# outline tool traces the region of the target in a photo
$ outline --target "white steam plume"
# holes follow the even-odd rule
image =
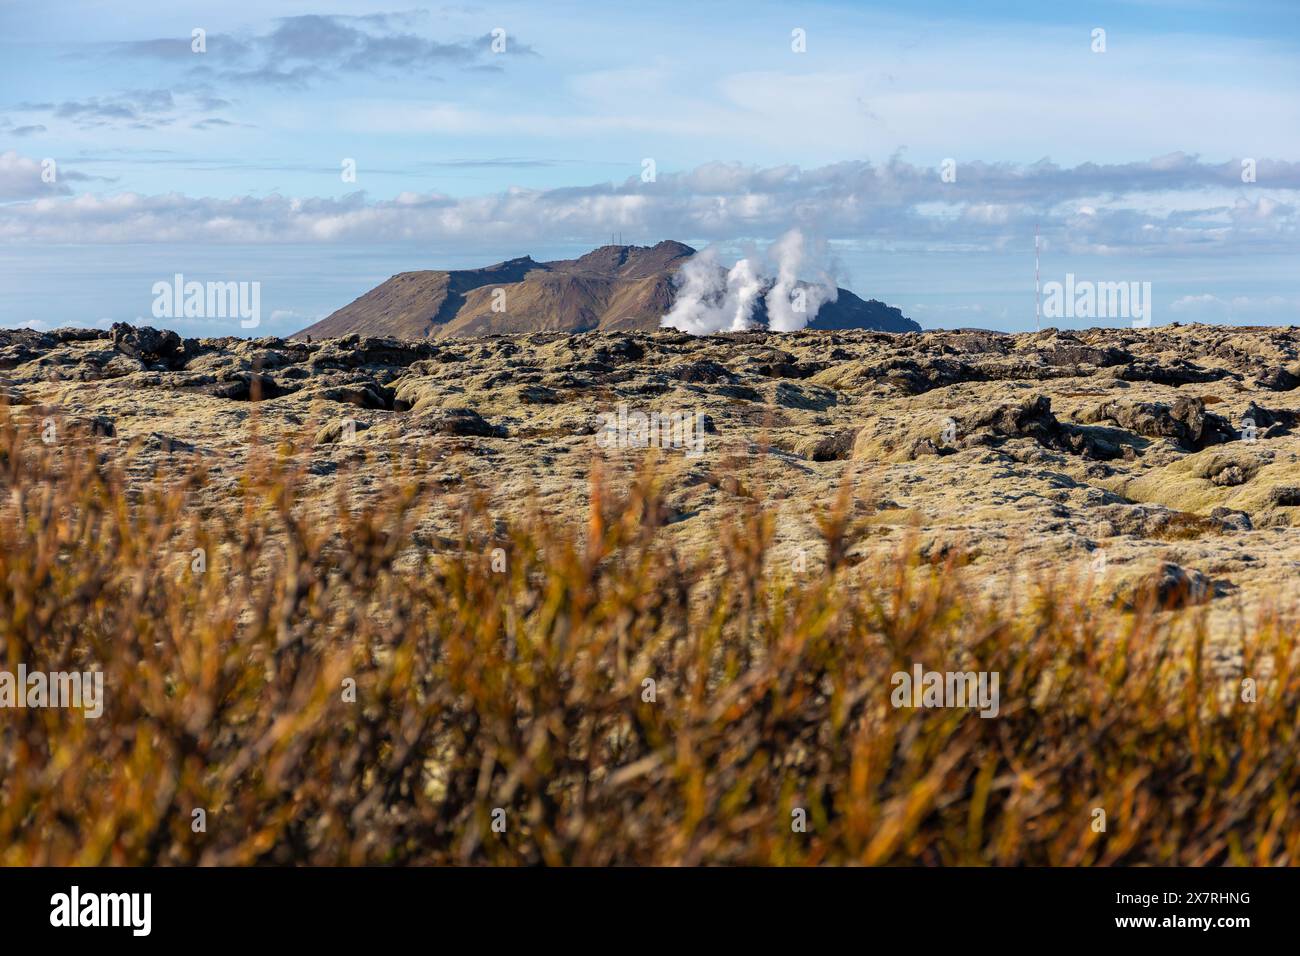
[[[724,297],[726,289],[725,273],[717,260],[716,252],[711,248],[695,254],[679,269],[673,279],[678,291],[671,309],[661,321],[661,325],[696,334],[705,334],[720,330],[724,321],[720,300]]]
[[[675,279],[678,290],[673,306],[661,321],[661,325],[696,334],[707,334],[725,330],[740,331],[759,324],[754,311],[760,299],[764,302],[769,328],[775,331],[793,331],[804,327],[816,315],[822,304],[836,299],[838,290],[832,274],[817,268],[815,282],[799,281],[799,274],[805,261],[805,240],[800,230],[792,230],[768,247],[764,263],[750,257],[741,259],[729,270],[725,270],[713,249],[707,249],[692,257],[678,272]]]
[[[749,259],[745,258],[738,261],[727,274],[726,281],[727,294],[723,307],[723,312],[731,318],[730,331],[742,331],[753,326],[752,315],[755,304],[763,290],[763,280],[753,267]]]
[[[837,299],[838,288],[826,272],[819,270],[816,281],[799,286],[799,273],[804,261],[804,237],[800,231],[792,229],[769,247],[768,256],[777,262],[777,280],[768,293],[765,300],[767,308],[769,328],[775,331],[794,331],[804,327],[814,318],[823,303]]]

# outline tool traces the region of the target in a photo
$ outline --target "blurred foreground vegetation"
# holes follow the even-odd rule
[[[52,446],[9,422],[0,431],[0,669],[103,670],[107,697],[99,720],[62,709],[0,709],[0,864],[32,864],[1295,864],[1300,858],[1300,688],[1293,625],[1262,619],[1244,650],[1243,673],[1258,681],[1256,701],[1242,701],[1240,678],[1211,677],[1195,611],[1121,611],[1091,601],[1077,582],[1046,583],[1038,594],[979,600],[963,587],[959,556],[927,565],[911,550],[865,572],[871,587],[845,586],[849,492],[821,514],[825,572],[795,580],[771,566],[772,522],[758,503],[741,501],[710,555],[676,554],[663,530],[668,516],[650,467],[622,494],[594,476],[590,522],[576,532],[525,506],[504,517],[469,495],[457,507],[460,541],[432,543],[417,531],[431,511],[451,507],[416,465],[396,469],[369,509],[352,508],[342,491],[328,519],[296,498],[303,453],[266,447],[234,492],[215,492],[201,469],[138,481],[98,456],[93,436]],[[964,708],[892,708],[890,674],[924,668],[999,673],[1001,703],[995,719]]]

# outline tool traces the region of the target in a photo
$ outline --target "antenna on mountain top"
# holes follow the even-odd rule
[[[1040,292],[1039,246],[1039,232],[1038,225],[1036,222],[1035,229],[1035,309],[1036,331],[1041,331]]]

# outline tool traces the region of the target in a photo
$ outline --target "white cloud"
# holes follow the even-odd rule
[[[790,164],[765,168],[715,162],[682,172],[661,172],[653,184],[632,176],[620,183],[543,190],[518,188],[459,199],[436,193],[405,192],[392,199],[372,200],[360,192],[338,198],[293,198],[277,195],[200,199],[177,193],[148,195],[132,192],[39,198],[37,162],[8,152],[0,157],[0,194],[20,200],[0,207],[0,240],[46,242],[353,242],[455,240],[468,248],[530,241],[588,241],[620,229],[650,238],[773,239],[794,227],[821,238],[853,240],[886,249],[998,248],[1024,239],[1038,222],[1048,243],[1061,252],[1217,255],[1246,243],[1260,252],[1293,249],[1299,208],[1300,162],[1260,161],[1260,184],[1241,186],[1235,161],[1213,164],[1180,153],[1144,162],[1064,168],[1044,160],[1030,165],[966,163],[955,183],[943,183],[937,170],[894,159],[888,163],[848,162],[804,170]],[[1148,201],[1151,195],[1194,195],[1199,201],[1164,206]]]
[[[1225,297],[1205,293],[1193,295],[1185,295],[1170,303],[1169,311],[1177,315],[1180,320],[1195,321],[1263,321],[1275,322],[1289,319],[1300,324],[1300,298],[1276,295],[1266,296],[1239,296]]]
[[[57,176],[58,170],[57,163],[53,168],[56,182],[50,183],[45,182],[42,177],[43,168],[42,161],[19,155],[15,150],[0,153],[0,202],[32,199],[38,197],[68,194],[72,191],[66,184],[58,181]]]

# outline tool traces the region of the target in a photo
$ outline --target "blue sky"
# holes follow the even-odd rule
[[[815,240],[840,284],[899,306],[925,326],[1033,327],[1032,228],[1042,230],[1044,282],[1070,273],[1101,281],[1152,281],[1156,321],[1293,323],[1300,314],[1300,5],[1293,2],[955,3],[818,3],[491,4],[397,9],[390,3],[252,3],[8,2],[0,2],[0,323],[43,327],[146,320],[153,283],[183,271],[188,278],[261,282],[265,314],[260,332],[284,334],[317,319],[398,270],[479,265],[528,253],[539,259],[576,254],[620,234],[630,243],[673,238],[737,255],[797,227]],[[241,334],[237,321],[176,320],[186,334]],[[191,50],[193,29],[205,30],[206,52]],[[1254,161],[1255,182],[1242,182],[1242,160]],[[53,159],[56,181],[42,181],[42,162]],[[806,36],[805,52],[791,49],[794,29]],[[1105,52],[1095,52],[1094,29],[1105,30]]]

